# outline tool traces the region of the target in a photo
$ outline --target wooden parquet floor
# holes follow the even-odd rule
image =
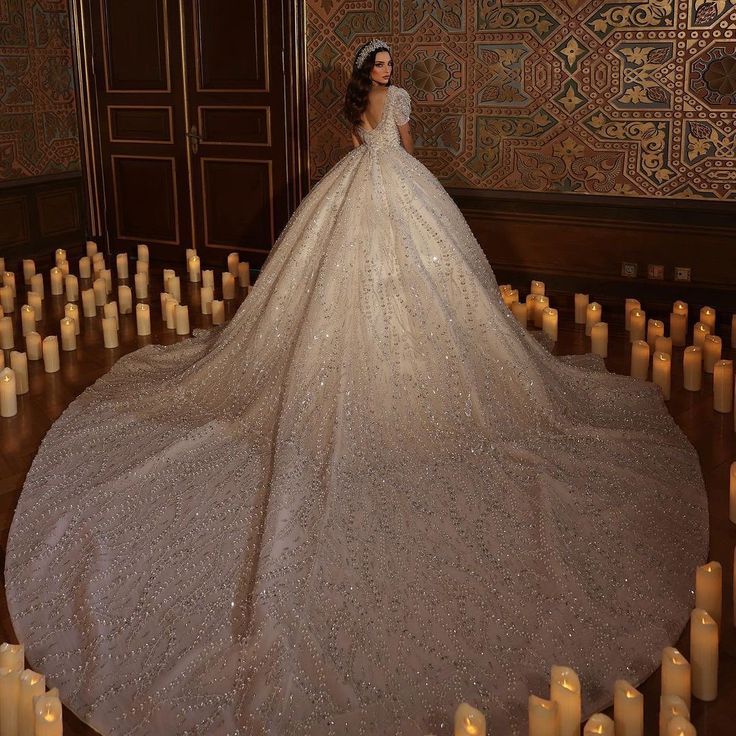
[[[26,473],[47,429],[76,396],[110,368],[119,357],[152,341],[167,344],[183,339],[162,326],[159,300],[162,267],[175,267],[181,277],[183,303],[190,304],[190,323],[193,328],[210,326],[210,317],[199,314],[199,288],[185,282],[185,271],[177,264],[152,264],[150,296],[153,336],[145,338],[136,336],[135,315],[121,316],[118,349],[104,349],[100,318],[84,319],[76,353],[61,353],[61,370],[54,374],[45,374],[42,362],[29,362],[30,393],[19,397],[18,415],[0,419],[0,542],[3,556],[9,528]],[[736,438],[733,413],[719,414],[712,409],[712,379],[705,374],[701,392],[692,393],[682,389],[682,348],[675,348],[672,364],[672,395],[668,405],[671,413],[698,451],[709,496],[711,531],[711,558],[723,564],[724,600],[720,655],[719,698],[711,704],[693,700],[692,719],[700,736],[723,736],[736,733],[736,632],[733,608],[733,559],[736,529],[728,520],[729,465],[736,457]],[[589,350],[589,339],[585,337],[583,327],[574,325],[571,311],[572,295],[551,295],[551,305],[560,308],[560,327],[556,354],[583,353]],[[629,338],[623,327],[623,304],[619,315],[603,314],[609,325],[609,356],[606,361],[609,370],[620,373],[629,372]],[[645,736],[657,736],[660,679],[658,671],[640,687],[645,696]],[[42,335],[57,334],[66,299],[62,296],[51,297],[48,292],[44,304],[45,318],[36,328]],[[96,733],[65,709],[64,732],[70,736],[89,736]],[[4,641],[16,641],[3,595],[0,604],[0,624]],[[736,351],[730,347],[730,336],[723,325],[719,331],[724,345],[723,357],[736,359]],[[228,320],[245,297],[245,289],[237,289],[236,300],[225,303]],[[18,320],[20,306],[25,303],[22,276],[18,274],[18,294],[14,319]],[[689,657],[689,639],[687,629],[676,646]],[[24,351],[19,322],[16,323],[16,345]],[[668,323],[667,314],[647,314]],[[690,305],[691,316],[700,305]],[[80,289],[89,286],[80,281]],[[7,364],[10,351],[5,351]]]

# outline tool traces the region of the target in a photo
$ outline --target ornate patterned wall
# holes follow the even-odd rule
[[[413,100],[414,132],[418,155],[447,186],[487,189],[564,192],[643,197],[736,199],[736,0],[644,0],[637,2],[586,0],[381,0],[308,0],[310,151],[313,180],[319,179],[349,148],[349,131],[339,112],[354,50],[374,35],[391,42],[395,58],[395,82],[408,90]]]
[[[69,23],[67,0],[0,0],[0,180],[15,180],[29,177],[80,170],[74,86],[71,62]]]

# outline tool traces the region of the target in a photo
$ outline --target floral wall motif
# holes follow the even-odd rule
[[[416,153],[446,186],[472,188],[665,198],[736,199],[736,0],[641,0],[637,2],[586,0],[393,0],[308,0],[307,25],[309,64],[310,149],[312,179],[317,180],[349,149],[349,129],[340,112],[345,86],[355,49],[374,35],[390,42],[395,56],[394,82],[407,89],[412,98]]]
[[[67,0],[0,0],[0,181],[17,179],[80,170],[80,162]]]

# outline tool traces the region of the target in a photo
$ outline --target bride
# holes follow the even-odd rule
[[[492,734],[525,734],[528,693],[547,697],[551,665],[572,666],[582,678],[584,716],[609,705],[614,679],[639,683],[656,669],[662,648],[675,641],[690,615],[694,567],[706,559],[708,536],[705,490],[696,452],[669,414],[656,385],[610,373],[595,355],[558,358],[520,325],[501,300],[493,271],[457,206],[429,170],[411,155],[410,97],[392,83],[389,45],[375,39],[359,48],[345,101],[356,144],[312,189],[283,230],[248,298],[230,322],[172,346],[149,345],[125,356],[72,403],[46,434],[25,482],[11,529],[6,560],[7,596],[13,623],[33,667],[45,674],[71,709],[102,734],[389,735],[449,734],[455,707],[464,700],[485,712]]]

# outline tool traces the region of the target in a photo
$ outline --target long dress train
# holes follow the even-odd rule
[[[551,664],[568,664],[582,676],[585,715],[609,703],[615,678],[639,683],[656,668],[661,648],[674,642],[689,617],[694,567],[705,560],[708,538],[705,489],[696,452],[669,414],[656,385],[608,372],[597,356],[557,358],[521,327],[501,301],[493,271],[458,208],[431,172],[400,146],[397,127],[411,115],[407,91],[390,86],[381,122],[310,191],[282,232],[249,296],[229,323],[170,346],[150,345],[129,354],[73,401],[48,431],[27,476],[11,528],[6,559],[7,594],[13,624],[30,660],[75,712],[103,734],[390,735],[447,734],[454,709],[463,699],[485,711],[492,734],[525,734],[527,695],[547,695]]]

